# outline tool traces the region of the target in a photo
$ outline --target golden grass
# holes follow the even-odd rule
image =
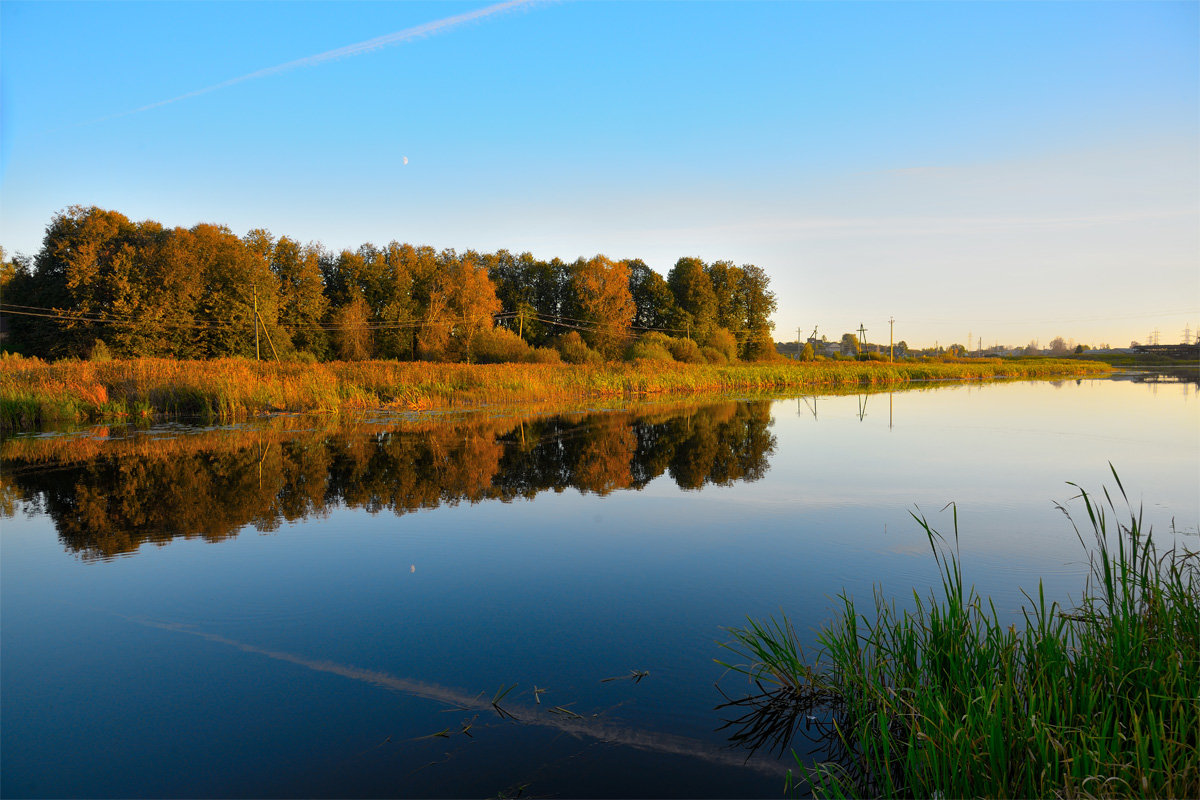
[[[136,419],[157,416],[196,416],[210,420],[229,420],[275,411],[330,413],[351,410],[378,409],[409,411],[668,395],[683,396],[729,392],[828,389],[893,385],[919,381],[955,381],[1096,375],[1109,372],[1109,365],[1086,361],[973,359],[954,363],[780,362],[718,366],[643,361],[595,365],[506,364],[484,365],[389,361],[335,362],[316,364],[259,362],[234,358],[199,361],[148,358],[91,362],[74,360],[50,362],[16,356],[0,358],[0,428],[27,429],[62,422]]]

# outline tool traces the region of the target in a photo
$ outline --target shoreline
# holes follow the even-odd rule
[[[617,363],[596,365],[484,364],[379,361],[306,363],[225,359],[194,361],[156,358],[44,362],[38,359],[9,356],[0,359],[0,431],[34,430],[62,423],[135,421],[193,417],[208,421],[230,421],[279,412],[330,414],[376,410],[417,412],[597,400],[684,397],[741,392],[868,389],[924,383],[1086,377],[1111,374],[1113,367],[1100,362],[1046,359],[970,359],[948,362],[771,362],[721,366],[655,362]]]

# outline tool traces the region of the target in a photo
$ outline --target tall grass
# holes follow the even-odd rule
[[[1160,556],[1139,511],[1134,512],[1114,471],[1128,521],[1117,522],[1117,507],[1106,488],[1102,502],[1080,489],[1094,547],[1076,527],[1081,542],[1091,554],[1091,571],[1080,603],[1071,611],[1046,601],[1041,587],[1029,600],[1022,625],[1002,625],[993,605],[964,584],[957,548],[957,520],[953,549],[920,517],[939,568],[941,585],[936,594],[915,598],[915,610],[900,612],[876,591],[872,615],[860,614],[852,598],[843,595],[841,616],[818,633],[819,651],[811,661],[805,657],[794,631],[786,622],[750,622],[727,647],[748,661],[735,667],[794,703],[820,709],[828,760],[810,767],[797,758],[798,774],[816,796],[1003,797],[1200,797],[1200,553],[1174,548]]]
[[[33,428],[59,422],[110,420],[165,415],[188,415],[225,420],[271,411],[335,412],[348,409],[381,408],[420,410],[543,401],[633,397],[654,394],[689,395],[720,392],[892,385],[918,381],[1090,375],[1109,371],[1107,366],[1093,363],[1040,360],[1027,362],[978,359],[970,363],[924,363],[878,364],[863,362],[776,363],[717,366],[643,360],[628,364],[467,364],[379,361],[310,364],[258,362],[244,359],[201,361],[150,359],[48,362],[14,356],[0,357],[0,428]]]

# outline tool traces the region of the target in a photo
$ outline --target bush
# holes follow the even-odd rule
[[[705,346],[700,349],[700,353],[705,362],[709,364],[720,365],[725,365],[729,363],[727,356],[720,350],[710,346]]]
[[[760,362],[774,361],[783,359],[777,351],[770,330],[765,329],[749,332],[745,347],[745,360]]]
[[[801,351],[799,360],[805,362],[811,362],[816,360],[817,358],[815,351],[811,343],[806,343]]]
[[[598,363],[603,360],[600,354],[590,349],[577,331],[572,331],[558,338],[555,345],[563,360],[570,364],[581,364]]]
[[[625,358],[628,362],[638,359],[658,361],[673,361],[669,348],[672,339],[666,335],[656,332],[648,332],[639,337],[626,351]]]
[[[626,360],[631,361],[639,359],[670,362],[674,360],[668,349],[660,344],[638,340],[628,348],[625,355]]]
[[[298,350],[292,352],[286,359],[287,361],[304,364],[314,364],[318,362],[317,356],[311,352],[304,350]]]
[[[729,363],[737,360],[737,341],[733,333],[725,328],[715,328],[708,338],[704,346],[717,350],[724,355],[724,362],[714,362],[710,360],[710,363]]]
[[[863,352],[858,354],[857,359],[859,361],[884,362],[888,360],[886,355],[878,352]]]
[[[699,346],[692,339],[672,339],[669,346],[669,350],[674,359],[681,362],[694,364],[703,363],[704,359],[701,355]]]
[[[537,347],[532,349],[529,359],[531,363],[546,364],[559,364],[563,363],[561,356],[556,350],[546,347]]]
[[[517,334],[505,328],[494,328],[479,332],[473,343],[473,357],[479,363],[506,363],[527,362],[533,360],[533,349]]]
[[[110,361],[113,357],[110,350],[104,341],[100,339],[96,339],[91,349],[89,356],[89,361],[98,362]]]

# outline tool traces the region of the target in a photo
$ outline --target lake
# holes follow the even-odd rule
[[[923,514],[953,542],[953,501],[965,576],[1011,620],[1041,578],[1051,599],[1078,597],[1087,557],[1058,504],[1081,516],[1078,489],[1115,488],[1110,461],[1162,544],[1200,545],[1200,396],[1195,382],[1159,383],[1117,379],[941,386],[878,394],[655,404],[546,416],[488,413],[366,418],[341,426],[315,417],[285,417],[225,427],[97,428],[3,439],[0,557],[0,791],[5,797],[556,796],[779,797],[791,757],[733,747],[723,701],[749,692],[745,678],[723,674],[725,628],[783,611],[806,637],[835,611],[842,590],[868,602],[874,585],[903,605],[938,579],[928,542],[909,513]],[[804,753],[811,747],[800,733],[791,745]]]

